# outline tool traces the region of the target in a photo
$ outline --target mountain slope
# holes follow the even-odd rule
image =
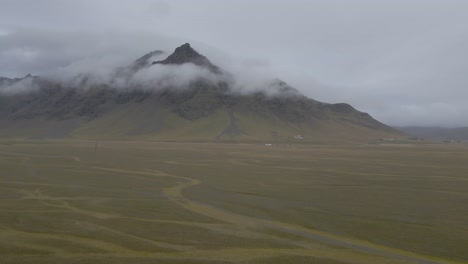
[[[245,94],[232,89],[232,76],[228,75],[202,55],[191,48],[189,44],[184,44],[165,59],[151,63],[147,61],[158,54],[150,53],[137,60],[129,70],[117,69],[115,76],[126,79],[125,87],[114,87],[113,82],[88,84],[86,89],[70,87],[58,82],[37,78],[31,80],[33,85],[40,88],[28,92],[0,93],[0,137],[35,138],[60,138],[65,137],[83,139],[135,139],[173,141],[203,141],[270,142],[274,141],[287,142],[297,141],[304,142],[363,142],[382,137],[402,135],[401,133],[377,121],[367,114],[356,110],[348,104],[327,104],[310,99],[280,80],[274,80],[265,86],[265,91]],[[185,82],[182,88],[176,81],[184,76],[178,74],[184,70],[185,64],[209,70],[210,74],[200,75]],[[157,82],[136,82],[141,74],[158,76]],[[168,75],[160,76],[160,71],[168,72]]]

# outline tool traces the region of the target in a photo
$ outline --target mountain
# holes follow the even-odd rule
[[[449,128],[439,127],[423,127],[412,126],[408,127],[398,127],[398,129],[411,135],[422,138],[426,139],[435,140],[468,140],[468,127]]]
[[[155,51],[150,52],[141,57],[134,62],[134,63],[132,64],[138,68],[142,68],[147,66],[153,62],[152,59],[156,57],[164,54],[164,51],[159,50],[155,50]]]
[[[156,61],[151,64],[164,64],[162,65],[174,64],[179,65],[177,64],[191,63],[201,67],[206,68],[216,73],[220,73],[219,67],[214,65],[204,56],[200,54],[191,47],[189,43],[186,43],[181,46],[177,48],[174,52],[165,59],[161,61]]]
[[[101,81],[92,81],[92,76],[83,75],[77,85],[36,77],[27,76],[31,87],[37,87],[28,91],[14,91],[14,81],[2,79],[0,89],[0,138],[65,138],[111,140],[125,140],[129,139],[171,141],[219,141],[242,142],[364,142],[383,137],[400,137],[402,133],[373,119],[369,114],[360,112],[346,103],[332,104],[324,103],[308,98],[286,83],[277,79],[265,84],[263,90],[247,93],[241,93],[235,89],[234,76],[222,70],[196,51],[187,43],[178,48],[164,60],[149,62],[150,58],[163,54],[160,50],[149,53],[135,61],[132,65],[116,69],[111,80]]]
[[[10,79],[11,78],[0,77],[0,96],[2,93],[5,94],[16,93],[18,92],[34,90],[39,89],[39,88],[38,84],[41,82],[39,77],[35,76],[30,75],[32,74],[28,74],[24,77],[20,78],[16,78]]]
[[[0,87],[9,86],[10,86],[25,80],[37,78],[36,76],[32,76],[31,74],[27,74],[25,77],[19,78],[12,78],[0,77]]]

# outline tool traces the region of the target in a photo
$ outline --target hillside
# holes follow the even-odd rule
[[[0,79],[0,137],[17,138],[66,138],[112,140],[140,139],[145,140],[176,141],[295,142],[364,142],[382,137],[403,136],[400,132],[379,122],[366,113],[361,113],[346,103],[330,104],[316,101],[306,97],[283,81],[273,80],[260,91],[241,93],[233,89],[234,77],[209,61],[210,60],[196,51],[188,44],[184,44],[163,60],[151,62],[155,55],[162,55],[163,51],[155,51],[147,54],[128,66],[116,69],[111,79],[106,82],[95,82],[90,75],[78,75],[72,84],[28,75],[20,79]],[[190,79],[186,79],[187,74],[192,74]]]

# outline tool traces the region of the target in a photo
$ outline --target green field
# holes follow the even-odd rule
[[[288,145],[187,143],[59,141],[0,141],[0,263],[209,263],[259,263],[319,263],[334,264],[357,263],[468,263],[468,145],[397,144],[389,145]]]

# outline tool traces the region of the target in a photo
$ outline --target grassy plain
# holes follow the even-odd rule
[[[0,141],[0,263],[259,263],[327,263],[334,264],[357,263],[468,263],[468,145],[415,145],[405,144],[383,145],[287,145],[187,143],[53,141]]]

